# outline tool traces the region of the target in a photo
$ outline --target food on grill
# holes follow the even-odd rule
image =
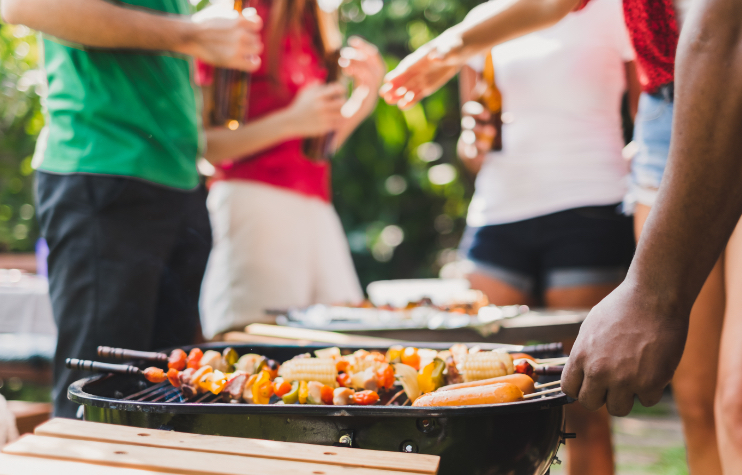
[[[144,370],[143,374],[146,379],[151,382],[156,383],[164,382],[167,378],[164,371],[162,369],[154,367],[149,367]]]
[[[168,368],[178,370],[176,371],[181,371],[185,369],[187,365],[187,354],[181,349],[177,349],[172,351],[168,359]]]
[[[333,387],[337,386],[337,379],[338,373],[334,359],[306,358],[296,358],[286,362],[279,368],[278,373],[285,381],[316,381]]]
[[[523,393],[516,385],[509,383],[497,383],[484,386],[463,388],[444,391],[438,391],[426,394],[420,397],[413,402],[413,406],[419,407],[440,406],[460,406],[507,403],[523,400]]]
[[[514,373],[513,361],[509,354],[503,350],[494,350],[492,351],[480,351],[473,353],[461,353],[454,356],[457,366],[462,374],[465,382],[487,379]]]
[[[524,374],[514,373],[514,374],[502,376],[494,378],[445,386],[437,390],[440,391],[446,391],[464,388],[483,386],[494,384],[507,382],[515,385],[525,394],[532,394],[535,390],[534,380],[529,376]]]
[[[227,402],[257,404],[371,405],[376,404],[399,405],[411,403],[416,406],[487,404],[514,401],[534,392],[534,359],[528,355],[518,354],[515,366],[512,356],[504,350],[484,351],[458,344],[445,351],[397,346],[390,347],[386,353],[361,350],[343,356],[339,348],[328,348],[315,351],[315,357],[308,353],[297,356],[281,364],[258,353],[239,356],[233,348],[227,348],[223,352],[194,349],[187,355],[183,350],[174,350],[168,358],[168,371],[153,366],[143,371],[145,378],[155,384],[167,381],[189,399],[198,395],[212,393]]]

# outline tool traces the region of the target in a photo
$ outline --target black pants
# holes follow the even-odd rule
[[[40,172],[37,176],[38,220],[50,250],[48,260],[49,288],[53,311],[58,330],[58,340],[54,362],[54,416],[74,417],[78,406],[67,399],[67,389],[70,383],[90,375],[65,369],[65,358],[96,359],[96,348],[100,345],[146,350],[192,343],[199,329],[198,298],[211,243],[211,232],[203,189],[187,192],[157,186],[132,179],[97,175],[58,175]]]

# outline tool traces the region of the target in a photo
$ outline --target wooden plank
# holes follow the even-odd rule
[[[35,434],[51,437],[102,441],[142,446],[193,450],[211,453],[235,455],[281,460],[300,461],[364,468],[382,468],[379,461],[383,460],[383,468],[410,473],[432,474],[437,472],[440,457],[431,455],[376,451],[348,448],[231,437],[202,435],[90,422],[59,418],[51,420],[36,429]]]
[[[267,474],[280,475],[409,475],[409,472],[352,467],[346,466],[211,453],[193,450],[183,450],[93,441],[29,435],[3,448],[3,453],[91,463],[110,466],[133,468],[189,475],[262,475]]]
[[[161,472],[115,467],[111,467],[77,462],[48,459],[36,457],[29,457],[5,454],[0,454],[0,475],[38,475],[42,474],[55,475],[149,475],[154,474],[161,475]]]

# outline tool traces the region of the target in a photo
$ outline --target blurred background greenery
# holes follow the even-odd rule
[[[347,233],[357,269],[363,284],[379,279],[435,276],[442,265],[453,259],[462,229],[473,182],[455,159],[455,143],[459,130],[457,85],[453,82],[409,111],[403,112],[380,102],[374,115],[358,129],[334,159],[333,170],[334,201]],[[0,90],[3,96],[0,102],[0,252],[30,252],[39,234],[34,215],[31,159],[36,138],[44,123],[37,92],[44,82],[38,70],[36,40],[28,28],[0,24]],[[390,69],[404,56],[461,19],[479,0],[346,0],[340,7],[342,28],[347,35],[360,35],[378,46]],[[197,9],[209,1],[194,1]]]

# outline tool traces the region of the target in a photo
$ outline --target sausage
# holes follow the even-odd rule
[[[482,380],[456,384],[445,386],[439,389],[438,392],[471,387],[485,386],[497,383],[510,383],[516,385],[521,390],[523,394],[532,394],[535,390],[533,378],[524,374],[516,373],[514,374],[508,375]]]
[[[423,395],[414,401],[413,406],[423,407],[436,406],[460,406],[507,403],[523,400],[523,392],[515,385],[511,383],[496,383],[483,386],[471,387],[456,389],[445,391],[437,391]]]

